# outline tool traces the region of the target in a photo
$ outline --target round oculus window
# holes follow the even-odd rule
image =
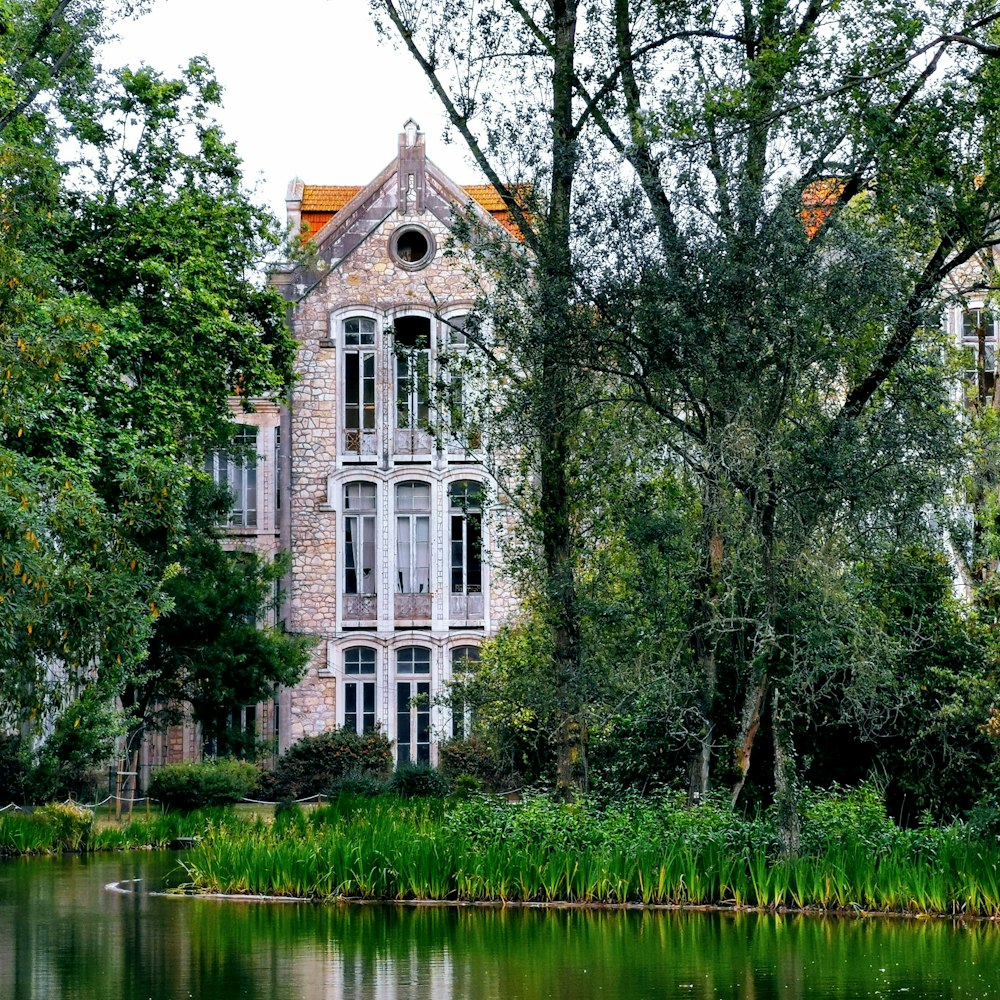
[[[432,233],[422,227],[412,226],[404,226],[395,231],[390,242],[390,253],[394,260],[405,269],[415,270],[425,267],[432,260],[435,250],[435,241]]]

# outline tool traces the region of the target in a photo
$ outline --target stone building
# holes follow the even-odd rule
[[[299,344],[296,381],[287,408],[260,401],[249,415],[233,405],[245,443],[256,444],[256,461],[237,462],[221,452],[208,459],[215,480],[228,483],[235,498],[226,544],[293,555],[282,614],[287,630],[317,638],[308,669],[299,686],[279,692],[272,704],[249,706],[234,714],[233,725],[254,728],[280,752],[301,737],[344,725],[362,731],[378,726],[392,741],[397,762],[436,762],[438,743],[465,731],[464,712],[442,700],[451,679],[477,657],[480,644],[512,610],[512,598],[497,571],[489,498],[494,495],[480,459],[481,439],[465,413],[460,358],[468,348],[463,323],[475,296],[462,256],[444,253],[456,211],[474,213],[485,225],[513,231],[502,202],[490,186],[458,187],[425,157],[424,136],[410,120],[399,137],[397,157],[365,187],[313,186],[294,179],[287,192],[288,222],[308,246],[304,262],[275,271],[270,279],[287,300],[290,329]],[[200,756],[197,733],[189,725],[154,742],[151,764]]]

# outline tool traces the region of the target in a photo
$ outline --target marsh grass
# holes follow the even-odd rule
[[[0,814],[0,855],[27,855],[59,853],[63,851],[90,852],[137,849],[150,847],[163,848],[179,838],[201,837],[210,831],[243,829],[262,820],[241,820],[232,810],[216,809],[202,810],[186,815],[175,813],[156,814],[116,824],[106,819],[98,823],[91,811],[77,806],[56,805],[41,807],[29,813],[12,811]]]
[[[561,805],[541,796],[517,805],[481,797],[456,801],[345,797],[293,822],[212,827],[184,863],[190,889],[237,893],[259,893],[323,899],[341,897],[365,899],[668,905],[729,905],[754,907],[928,913],[1000,914],[1000,847],[972,836],[961,826],[903,831],[872,809],[870,800],[859,804],[847,792],[816,799],[819,831],[812,829],[800,857],[781,858],[773,823],[768,814],[749,820],[712,804],[688,811],[678,800],[634,800],[608,805]]]

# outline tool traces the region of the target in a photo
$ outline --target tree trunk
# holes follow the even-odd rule
[[[748,689],[744,699],[735,751],[735,766],[739,775],[732,789],[731,804],[735,807],[744,787],[750,765],[753,746],[761,725],[761,712],[767,692],[769,680],[766,669],[757,671],[753,682]]]
[[[772,727],[773,733],[775,801],[779,824],[779,835],[782,857],[793,858],[797,855],[800,838],[800,821],[795,774],[795,764],[791,738],[781,708],[779,690],[775,687],[772,697]]]

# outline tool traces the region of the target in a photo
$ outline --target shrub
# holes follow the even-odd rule
[[[454,785],[457,779],[462,776],[472,776],[488,789],[497,790],[502,786],[508,784],[510,777],[503,774],[503,769],[493,749],[485,742],[475,737],[463,740],[453,739],[441,744],[439,751],[441,772],[450,784]]]
[[[387,782],[384,775],[376,775],[369,772],[350,772],[342,777],[333,781],[327,790],[327,795],[332,799],[342,795],[352,795],[369,798],[375,797],[387,793]]]
[[[54,803],[37,808],[33,814],[35,818],[43,821],[52,831],[53,846],[57,846],[64,850],[75,851],[84,849],[93,830],[94,820],[94,813],[90,810],[72,803]]]
[[[442,797],[448,793],[448,784],[440,772],[428,765],[418,764],[402,764],[396,769],[389,781],[389,790],[405,798],[430,797]]]
[[[155,772],[150,782],[148,792],[151,797],[159,800],[165,807],[185,811],[208,806],[229,805],[249,796],[255,789],[260,779],[259,770],[255,765],[243,761],[221,760],[214,762],[166,765]]]
[[[274,771],[264,775],[261,781],[261,793],[268,798],[301,798],[327,792],[333,783],[352,773],[358,773],[378,776],[388,774],[392,764],[391,744],[379,729],[360,736],[352,730],[343,728],[300,739],[281,757]]]

